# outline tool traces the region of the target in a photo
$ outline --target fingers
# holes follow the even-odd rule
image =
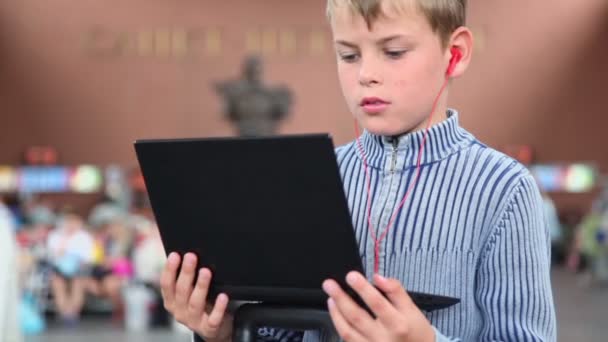
[[[178,277],[175,287],[175,306],[185,311],[181,314],[184,314],[188,304],[191,294],[193,290],[193,283],[196,271],[197,257],[192,253],[187,253],[183,259],[181,270]]]
[[[177,270],[181,261],[180,255],[174,252],[169,255],[169,256],[166,264],[162,272],[160,281],[161,287],[161,292],[165,308],[170,312],[173,313],[175,305],[175,286],[177,275]]]
[[[228,296],[224,294],[221,294],[217,296],[214,307],[209,315],[207,320],[207,324],[211,332],[211,333],[215,334],[219,330],[224,319],[225,314],[228,306],[229,301]]]
[[[407,309],[412,307],[413,303],[410,296],[408,295],[406,290],[398,280],[385,278],[377,274],[374,277],[374,282],[379,289],[384,292],[394,306],[397,310],[402,312]]]
[[[388,279],[376,274],[374,277],[374,282],[383,293],[387,296],[390,301],[391,305],[398,314],[386,316],[382,318],[382,323],[396,334],[400,336],[404,336],[408,334],[408,326],[404,324],[400,317],[401,315],[412,319],[421,314],[418,309],[413,303],[407,292],[399,281],[395,279]]]
[[[196,325],[200,324],[202,318],[205,310],[207,299],[208,292],[211,280],[211,274],[210,270],[206,269],[201,269],[198,274],[198,278],[195,286],[191,294],[188,302],[187,311],[187,321],[192,323]]]
[[[331,297],[328,300],[328,307],[329,313],[338,334],[344,341],[348,342],[365,341],[364,337],[355,329],[354,329],[341,312],[336,305],[335,301]]]
[[[358,335],[369,337],[369,334],[376,330],[376,321],[345,292],[341,289],[338,283],[332,280],[328,280],[323,283],[323,288],[330,297],[340,315],[335,315],[339,319],[343,319],[346,323],[334,322],[334,324],[348,324],[348,327],[344,327],[342,331],[347,331],[351,328],[356,330]],[[348,334],[351,335],[350,331]]]
[[[371,310],[380,320],[387,321],[395,318],[398,314],[398,312],[392,304],[362,275],[358,272],[350,272],[346,278],[348,284],[363,300]]]
[[[224,322],[229,314],[226,313],[229,300],[227,294],[219,294],[212,309],[208,301],[209,290],[212,278],[211,270],[204,268],[199,270],[196,284],[192,285],[196,275],[197,257],[192,253],[187,253],[181,261],[181,269],[177,275],[180,264],[180,256],[176,253],[171,253],[161,276],[161,289],[166,309],[180,322],[201,336],[208,338],[215,338],[219,336],[231,336],[231,322]]]

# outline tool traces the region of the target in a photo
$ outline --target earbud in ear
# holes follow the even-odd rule
[[[456,47],[452,47],[450,51],[451,51],[452,56],[446,73],[448,75],[446,76],[451,76],[454,71],[455,68],[458,63],[462,58],[462,54],[460,50]]]

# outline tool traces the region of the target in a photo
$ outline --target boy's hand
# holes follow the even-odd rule
[[[341,289],[338,283],[332,280],[326,280],[323,284],[323,288],[330,297],[328,304],[330,315],[338,333],[346,342],[379,341],[386,342],[393,341],[398,342],[414,341],[418,342],[435,341],[435,333],[433,327],[423,314],[416,306],[400,283],[394,279],[387,279],[378,275],[374,275],[374,282],[378,288],[386,294],[388,299],[381,294],[364,276],[357,272],[350,272],[347,276],[346,281],[364,301],[377,318],[373,318],[366,310],[361,307],[345,292]]]
[[[185,254],[179,277],[176,278],[180,262],[180,256],[176,253],[171,253],[161,275],[161,290],[165,308],[180,322],[199,335],[206,341],[231,341],[233,316],[225,312],[230,299],[224,294],[220,294],[217,298],[214,306],[207,302],[207,297],[212,275],[209,269],[204,268],[199,271],[197,283],[193,286],[197,262],[196,256],[191,253]]]

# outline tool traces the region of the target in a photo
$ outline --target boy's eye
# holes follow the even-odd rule
[[[396,59],[401,57],[407,52],[404,50],[387,50],[386,52],[385,50],[385,55],[389,57],[390,58]]]
[[[343,61],[348,63],[352,63],[357,61],[358,59],[358,54],[352,53],[346,53],[342,54],[339,54],[339,58]]]

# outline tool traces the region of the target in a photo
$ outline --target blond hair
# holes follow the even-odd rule
[[[382,5],[386,3],[391,9],[395,9],[401,11],[412,8],[412,6],[425,16],[434,32],[439,35],[441,41],[444,47],[446,46],[452,33],[459,27],[465,25],[466,21],[466,14],[467,0],[327,0],[327,16],[330,22],[336,8],[341,8],[346,7],[354,14],[362,16],[370,29],[374,21],[384,14]]]

